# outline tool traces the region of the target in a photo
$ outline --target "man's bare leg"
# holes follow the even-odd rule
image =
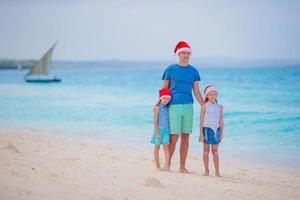
[[[170,155],[169,164],[170,162],[169,166],[171,166],[171,162],[174,152],[176,148],[176,144],[178,140],[179,136],[179,134],[171,134],[170,137],[170,152],[169,150]]]
[[[170,171],[170,164],[169,166],[170,162],[170,154],[169,150],[170,152],[169,144],[163,144],[163,146],[165,157],[165,162],[164,171]]]
[[[180,152],[180,165],[179,172],[185,173],[189,173],[190,172],[186,169],[185,165],[189,147],[189,134],[183,133],[181,133],[181,137]]]

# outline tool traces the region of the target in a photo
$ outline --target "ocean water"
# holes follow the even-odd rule
[[[44,84],[25,83],[23,77],[27,70],[0,70],[0,127],[12,126],[51,131],[60,134],[81,135],[93,138],[135,145],[150,146],[149,141],[153,133],[152,108],[157,99],[157,92],[162,84],[161,76],[166,66],[153,64],[104,63],[79,62],[67,63],[60,62],[54,64],[53,72],[63,79],[62,83]],[[224,139],[220,147],[220,155],[225,157],[258,163],[265,163],[283,166],[300,166],[300,68],[295,67],[235,68],[212,68],[198,67],[202,79],[200,83],[201,94],[206,84],[214,84],[219,90],[218,102],[224,106]],[[191,140],[190,151],[200,156],[202,148],[198,141],[200,106],[195,100],[194,107],[194,126]]]

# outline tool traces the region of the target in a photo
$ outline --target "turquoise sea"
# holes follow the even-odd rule
[[[152,108],[157,99],[157,92],[162,84],[161,77],[166,65],[155,63],[125,63],[119,62],[55,62],[53,72],[62,78],[62,82],[50,84],[34,84],[25,82],[23,76],[29,70],[0,70],[0,126],[20,127],[51,131],[59,134],[82,135],[101,140],[106,140],[134,145],[149,146],[153,127],[152,116]],[[201,93],[206,84],[215,84],[219,90],[218,102],[224,105],[225,136],[220,148],[220,156],[250,162],[271,164],[283,166],[300,166],[300,67],[262,67],[258,68],[242,67],[238,68],[222,67],[208,68],[195,65],[198,69],[202,79],[200,83]],[[200,107],[195,100],[194,107],[194,127],[191,142],[190,152],[201,155],[202,148],[198,142],[199,128],[199,111]]]

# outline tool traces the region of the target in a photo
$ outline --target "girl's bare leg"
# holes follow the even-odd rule
[[[203,161],[205,169],[205,174],[203,175],[208,176],[209,176],[209,159],[210,145],[208,144],[203,143]]]
[[[159,159],[159,155],[160,145],[155,145],[154,148],[154,158],[156,166],[157,169],[160,170],[161,170],[160,162]]]
[[[215,175],[219,177],[220,177],[219,168],[219,160],[218,149],[218,145],[212,145],[212,152],[213,158],[215,169]]]
[[[165,157],[165,163],[164,170],[166,171],[170,171],[170,149],[169,144],[163,144],[164,153]]]

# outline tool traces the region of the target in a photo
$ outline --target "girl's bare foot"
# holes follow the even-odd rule
[[[218,171],[217,173],[216,171],[215,176],[220,177],[222,177]]]
[[[165,167],[164,166],[163,171],[167,171],[170,172],[170,167]]]
[[[209,176],[209,170],[205,170],[205,173],[202,175],[206,176]]]
[[[189,171],[185,168],[180,168],[179,171],[181,173],[188,173],[189,175],[190,171]]]
[[[157,165],[156,170],[160,171],[164,170],[159,166],[158,167]]]

